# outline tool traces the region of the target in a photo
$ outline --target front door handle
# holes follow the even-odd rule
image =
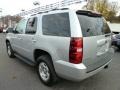
[[[36,40],[34,39],[31,40],[33,41],[31,42],[36,43]]]

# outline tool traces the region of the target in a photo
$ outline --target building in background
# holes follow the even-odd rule
[[[8,16],[4,16],[0,18],[0,27],[6,28],[9,27],[14,27],[16,24],[17,23],[21,20],[21,17],[19,16],[14,16],[6,15]]]

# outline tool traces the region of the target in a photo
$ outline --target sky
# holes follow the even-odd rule
[[[2,8],[2,13],[0,13],[0,17],[2,15],[9,15],[7,14],[13,15],[21,12],[22,9],[26,10],[26,11],[36,7],[38,6],[34,6],[33,3],[33,2],[37,1],[41,3],[40,4],[41,6],[52,3],[57,2],[62,0],[0,0],[0,11]],[[108,0],[111,1],[117,1],[119,4],[120,6],[120,0]]]
[[[34,6],[33,3],[34,2],[36,1],[36,0],[0,0],[0,11],[2,8],[2,15],[13,14],[13,15],[17,13],[20,13],[22,9],[26,10],[26,11],[36,7],[38,6]],[[40,1],[40,5],[43,5],[52,3],[60,1],[61,0],[37,0],[39,3]]]

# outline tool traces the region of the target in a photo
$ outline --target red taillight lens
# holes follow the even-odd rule
[[[70,44],[69,55],[69,62],[76,64],[78,64],[82,62],[83,54],[83,38],[71,38]]]

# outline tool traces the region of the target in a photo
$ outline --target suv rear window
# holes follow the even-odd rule
[[[84,37],[94,36],[107,34],[111,33],[111,32],[107,23],[103,17],[99,14],[92,13],[88,11],[84,12],[77,12],[77,15],[81,26],[82,32]]]
[[[42,27],[43,33],[44,35],[59,36],[69,37],[70,35],[70,27],[69,14],[67,13],[58,13],[56,14],[44,15],[42,19]]]

